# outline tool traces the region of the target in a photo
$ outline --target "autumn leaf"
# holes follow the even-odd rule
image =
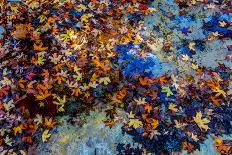
[[[175,126],[173,127],[177,128],[181,128],[182,129],[186,126],[188,125],[185,123],[181,123],[176,120],[174,120]]]
[[[54,122],[52,118],[49,118],[49,120],[46,116],[45,120],[44,125],[49,128],[53,128],[56,123],[55,120]]]
[[[178,106],[176,104],[170,103],[168,107],[168,109],[173,111],[174,112],[178,112],[178,108],[175,108]]]
[[[203,129],[207,131],[209,128],[207,124],[210,122],[207,118],[202,118],[202,113],[201,112],[197,112],[195,117],[193,117],[194,120],[198,126],[201,130]]]
[[[221,100],[216,97],[212,96],[210,97],[213,102],[216,106],[220,106],[221,104]]]
[[[147,99],[145,98],[137,98],[139,99],[134,99],[134,101],[135,101],[137,105],[142,105],[148,102],[144,101]]]
[[[60,35],[61,39],[62,40],[66,42],[70,39],[71,39],[72,35],[74,35],[74,31],[70,29],[65,31],[67,32],[64,34],[62,34]]]
[[[8,103],[4,102],[3,104],[4,108],[8,111],[9,111],[15,107],[14,103],[13,105],[13,100],[9,100],[11,101],[6,102]]]
[[[34,49],[34,50],[39,51],[44,51],[48,49],[48,47],[42,47],[43,45],[42,41],[39,45],[35,44],[33,45]]]
[[[42,115],[36,114],[36,119],[35,117],[34,122],[38,125],[43,123],[42,118],[43,120]]]
[[[106,119],[108,120],[104,121],[105,125],[110,127],[111,129],[115,124],[115,123],[114,119]]]
[[[46,142],[51,135],[50,133],[49,135],[49,130],[45,130],[42,134],[42,141],[45,142]]]
[[[99,83],[104,83],[104,85],[108,85],[111,81],[109,77],[104,77],[99,79]]]
[[[159,124],[159,121],[155,119],[152,119],[151,125],[153,129],[156,129]]]
[[[9,138],[8,134],[4,139],[5,144],[9,145],[7,146],[12,146],[13,140],[10,138]]]
[[[138,119],[130,119],[130,123],[129,121],[128,125],[131,126],[136,129],[137,128],[142,126],[142,122]]]
[[[17,126],[13,128],[14,134],[15,136],[17,133],[21,134],[22,133],[22,129],[20,124],[19,126]]]
[[[216,86],[213,90],[213,92],[217,94],[215,96],[217,97],[221,95],[223,95],[223,97],[226,97],[226,92],[225,91],[221,89],[217,86],[217,88]]]
[[[184,61],[188,61],[190,58],[187,54],[186,55],[182,55],[182,58],[180,58]]]
[[[165,76],[161,76],[159,79],[159,81],[161,84],[162,85],[166,83],[168,81]]]
[[[47,91],[49,90],[42,91],[41,89],[36,96],[35,94],[36,99],[39,100],[43,100],[50,96],[51,94]]]
[[[78,97],[80,93],[81,95],[82,93],[82,92],[80,88],[76,88],[72,89],[72,94],[71,95]]]
[[[152,84],[152,80],[147,77],[143,78],[141,77],[140,76],[139,81],[141,84],[141,85],[145,86],[150,84],[151,82]]]
[[[198,65],[196,65],[192,63],[191,66],[192,69],[197,70],[198,69]]]
[[[150,99],[155,100],[157,97],[157,92],[153,91],[152,90],[149,94],[149,96],[153,97]]]
[[[64,111],[64,106],[67,101],[66,100],[66,95],[63,95],[63,99],[61,99],[58,95],[54,95],[53,93],[53,97],[57,99],[57,101],[53,101],[53,103],[59,106],[58,112],[59,111]]]
[[[128,114],[128,118],[134,118],[135,114],[134,115],[132,111]]]
[[[169,87],[164,86],[163,85],[162,90],[163,93],[167,93],[167,97],[172,96],[170,95],[174,95],[173,94]]]
[[[194,42],[190,42],[188,47],[189,47],[190,50],[195,51],[196,50],[194,46],[197,44]]]
[[[50,77],[49,76],[49,71],[47,69],[43,69],[43,73],[40,75],[46,78]]]
[[[144,106],[144,110],[147,110],[148,112],[149,114],[152,109],[152,105],[150,104],[145,104]]]
[[[124,99],[127,94],[127,88],[123,87],[125,88],[122,89],[118,92],[116,97],[118,97],[116,98],[120,100]]]

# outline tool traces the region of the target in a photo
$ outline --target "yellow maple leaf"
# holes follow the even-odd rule
[[[198,65],[196,65],[192,63],[191,66],[193,70],[194,68],[194,70],[198,69]]]
[[[142,122],[138,119],[130,119],[130,123],[129,121],[128,125],[131,126],[136,129],[137,128],[141,126],[142,126]]]
[[[44,125],[50,128],[53,128],[56,123],[55,120],[54,122],[52,118],[47,119],[49,118],[45,118],[45,122]]]
[[[143,105],[148,102],[144,101],[147,99],[145,98],[137,98],[139,99],[134,99],[134,101],[135,101],[137,105]]]
[[[152,120],[152,123],[151,124],[153,129],[156,129],[159,124],[159,121],[157,120]]]
[[[178,112],[178,108],[176,108],[177,105],[172,103],[170,105],[169,103],[168,109],[173,111],[174,112]]]
[[[104,83],[104,85],[108,85],[111,81],[109,77],[103,77],[99,79],[99,83]]]
[[[57,99],[57,101],[53,101],[53,103],[59,106],[58,111],[63,112],[64,110],[64,106],[67,101],[66,100],[66,95],[63,95],[63,99],[61,99],[61,97],[57,95],[53,94],[53,97]]]
[[[15,136],[17,133],[21,134],[22,133],[22,129],[20,125],[18,126],[17,126],[13,128],[14,134]]]
[[[218,94],[214,95],[217,97],[221,95],[224,95],[222,96],[226,97],[226,92],[222,90],[221,90],[218,86],[214,88],[213,91],[214,92]]]
[[[202,118],[202,113],[201,112],[197,112],[195,117],[193,117],[194,120],[198,126],[201,130],[204,129],[207,131],[209,128],[207,124],[211,121],[206,118]]]
[[[49,90],[42,91],[41,89],[37,95],[36,94],[36,99],[39,100],[43,100],[50,96],[51,94],[47,91]]]
[[[47,140],[51,135],[50,133],[49,135],[49,130],[45,130],[42,134],[42,141],[44,142],[48,141]]]
[[[214,140],[216,144],[221,144],[223,142],[223,138],[222,137],[220,138],[215,137]]]
[[[194,46],[197,44],[194,42],[190,42],[188,47],[189,47],[190,50],[195,51],[196,50]]]

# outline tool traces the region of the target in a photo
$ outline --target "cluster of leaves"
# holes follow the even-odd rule
[[[124,108],[128,115],[128,120],[125,124],[123,130],[134,136],[135,141],[143,144],[150,152],[162,153],[179,152],[182,150],[186,150],[190,153],[199,148],[201,143],[204,142],[209,134],[219,136],[223,134],[231,134],[231,110],[230,97],[231,99],[230,89],[228,89],[229,75],[232,71],[228,68],[224,68],[225,78],[221,78],[219,74],[212,70],[210,70],[200,67],[193,69],[194,75],[186,74],[186,79],[172,75],[171,76],[165,75],[158,78],[152,78],[140,76],[130,81],[128,85],[123,87],[116,95],[116,104],[124,103]],[[112,117],[107,122],[113,122],[117,121],[117,118]],[[121,92],[126,89],[125,93]],[[227,154],[231,153],[231,149]]]
[[[118,69],[117,60],[117,53],[114,49],[114,45],[131,42],[139,43],[140,39],[138,31],[135,26],[137,21],[130,25],[131,20],[128,20],[127,13],[133,14],[136,16],[145,15],[153,11],[147,5],[147,1],[86,1],[80,2],[72,1],[26,0],[18,3],[16,2],[2,3],[5,9],[5,23],[6,33],[1,48],[0,58],[1,66],[0,96],[1,124],[0,151],[5,153],[11,154],[17,152],[25,153],[29,146],[33,144],[33,141],[39,141],[46,142],[51,135],[53,127],[57,124],[54,117],[59,113],[65,112],[65,105],[69,102],[81,102],[84,109],[91,110],[92,107],[99,102],[107,103],[112,94],[117,88],[122,77]],[[34,135],[41,135],[39,138]]]
[[[93,110],[94,105],[105,103],[109,107],[106,111],[108,118],[104,123],[110,127],[121,121],[119,117],[115,117],[118,108],[126,110],[128,117],[128,121],[124,123],[123,130],[134,136],[134,140],[143,144],[144,148],[152,152],[161,153],[180,152],[184,150],[192,152],[199,147],[199,143],[203,142],[208,134],[218,135],[231,133],[231,107],[229,103],[231,96],[231,90],[229,90],[231,69],[221,65],[214,70],[198,66],[186,55],[181,59],[192,68],[193,74],[185,74],[185,78],[172,75],[164,75],[160,77],[154,78],[139,74],[128,76],[123,76],[122,67],[118,61],[121,51],[127,52],[133,47],[121,49],[125,45],[142,45],[135,57],[142,57],[146,60],[148,52],[145,47],[140,32],[143,22],[141,17],[154,11],[149,0],[101,0],[66,1],[52,0],[26,0],[21,3],[8,3],[4,5],[5,11],[3,22],[5,21],[6,33],[0,47],[0,123],[1,127],[0,142],[0,151],[6,154],[13,154],[17,153],[26,154],[33,142],[46,142],[51,135],[57,122],[54,117],[66,112],[67,104],[81,103],[83,111]],[[132,149],[128,144],[126,149],[120,148],[119,153],[125,152],[141,153],[141,149]],[[224,150],[223,141],[217,141],[217,147],[219,151]],[[139,71],[148,66],[140,66],[134,63],[134,68]],[[190,44],[190,50],[194,50],[195,43]],[[187,29],[183,32],[188,33]]]

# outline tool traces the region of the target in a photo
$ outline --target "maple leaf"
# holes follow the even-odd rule
[[[189,48],[190,50],[195,51],[196,50],[194,46],[197,44],[194,42],[190,42],[189,44]]]
[[[48,49],[48,47],[42,47],[43,45],[42,41],[39,45],[35,44],[33,45],[34,49],[34,50],[39,51],[44,51]]]
[[[142,126],[142,122],[138,119],[130,119],[130,123],[129,121],[128,125],[131,126],[136,129],[137,128]]]
[[[43,69],[43,73],[40,75],[46,78],[50,77],[49,76],[49,71],[47,69]]]
[[[56,54],[58,53],[53,53],[52,56],[49,56],[49,60],[50,59],[52,63],[57,64],[59,61],[60,63],[60,61],[63,56],[61,55]]]
[[[178,108],[176,108],[177,105],[172,103],[170,104],[169,105],[168,109],[174,111],[174,112],[178,112]]]
[[[202,118],[202,113],[201,112],[197,112],[195,117],[193,117],[194,120],[198,126],[201,130],[204,129],[207,131],[209,128],[207,124],[210,122],[207,118]]]
[[[159,124],[159,121],[155,119],[152,119],[152,120],[151,124],[153,129],[156,129]]]
[[[9,111],[16,106],[13,104],[13,100],[12,99],[6,103],[3,103],[4,108],[8,111]]]
[[[49,120],[46,116],[45,120],[44,125],[50,128],[53,128],[56,123],[55,120],[54,122],[52,118],[49,118]]]
[[[144,101],[147,99],[145,98],[137,98],[139,99],[134,99],[134,101],[135,101],[137,105],[142,105],[148,102]]]
[[[111,99],[111,103],[114,104],[122,103],[122,101],[117,98],[117,94],[115,93]]]
[[[144,106],[144,110],[147,110],[148,112],[149,114],[152,109],[152,105],[150,104],[145,104]]]
[[[117,99],[122,100],[124,97],[125,99],[125,97],[127,94],[127,88],[123,87],[117,94]]]
[[[185,61],[188,61],[190,59],[188,55],[186,54],[187,55],[182,55],[182,58],[181,59]]]
[[[45,60],[44,57],[44,53],[40,53],[38,54],[34,57],[32,58],[31,62],[35,64],[36,65],[43,65]]]
[[[218,22],[220,27],[224,27],[228,24],[224,21],[220,21]]]
[[[49,135],[49,130],[45,130],[42,134],[42,141],[45,142],[46,142],[51,135],[50,133]]]
[[[222,144],[223,142],[223,138],[221,137],[219,138],[215,137],[214,140],[216,144]]]
[[[104,77],[99,79],[99,83],[104,83],[104,85],[108,85],[111,81],[109,77]]]
[[[167,82],[167,80],[165,76],[161,76],[159,79],[159,80],[161,84],[162,85]]]
[[[147,77],[144,78],[144,80],[141,76],[139,79],[139,81],[141,84],[141,85],[145,86],[149,84],[151,81],[152,80]]]
[[[98,85],[95,81],[94,82],[90,82],[89,85],[89,87],[94,88],[96,88]]]
[[[169,87],[164,86],[163,85],[162,90],[163,93],[167,93],[167,97],[172,96],[170,95],[174,95],[173,94]]]
[[[72,35],[74,35],[74,31],[70,29],[65,31],[67,32],[64,34],[62,34],[60,35],[61,39],[62,40],[66,42],[70,39],[71,39]]]
[[[157,92],[153,91],[148,95],[152,97],[151,99],[154,100],[157,98]]]
[[[36,119],[35,117],[34,122],[38,125],[43,123],[42,118],[43,120],[42,115],[36,114]]]
[[[134,115],[132,111],[128,114],[128,118],[134,118],[135,114]]]
[[[110,127],[111,129],[113,127],[115,123],[114,119],[109,119],[105,121],[104,120],[105,125]]]
[[[79,94],[82,94],[81,90],[79,89],[81,88],[75,88],[73,89],[72,90],[72,94],[70,94],[77,97]]]
[[[89,85],[88,85],[85,83],[84,82],[82,86],[79,87],[84,91],[85,91],[89,89]]]
[[[210,97],[213,102],[216,106],[220,106],[221,104],[221,100],[216,97],[212,96]]]
[[[192,63],[191,66],[192,69],[197,70],[198,69],[198,65],[196,65]]]
[[[185,123],[181,123],[176,120],[174,120],[175,126],[175,128],[181,128],[182,129],[186,126],[188,125]]]
[[[8,146],[12,146],[13,140],[10,138],[9,138],[8,134],[4,139],[4,141]]]
[[[64,106],[67,101],[66,100],[66,95],[63,95],[63,99],[62,99],[58,96],[53,94],[53,96],[59,101],[57,102],[58,101],[53,101],[54,104],[59,105],[59,107],[58,111],[64,111]]]
[[[14,134],[15,136],[17,133],[21,134],[22,133],[22,129],[20,124],[19,126],[17,126],[13,128]]]
[[[2,96],[7,96],[8,94],[8,90],[9,92],[10,88],[11,87],[7,86],[2,88],[0,86],[0,100]]]
[[[217,97],[221,95],[224,95],[222,96],[226,97],[226,92],[222,90],[221,90],[218,86],[214,88],[213,91],[214,92],[218,94],[214,95]]]
[[[35,96],[37,100],[43,100],[50,96],[51,94],[47,91],[49,90],[42,91],[41,89],[38,94]]]
[[[73,75],[73,77],[76,81],[80,81],[82,78],[82,73],[77,73],[77,75]]]

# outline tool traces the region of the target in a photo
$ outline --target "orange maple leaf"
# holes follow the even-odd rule
[[[53,128],[55,126],[56,122],[52,120],[54,119],[50,118],[48,119],[46,116],[44,125],[49,128]]]
[[[214,96],[212,96],[210,97],[213,102],[216,106],[220,106],[221,104],[221,100]]]
[[[159,81],[161,84],[162,85],[166,83],[168,81],[165,76],[161,76],[159,79]]]
[[[152,109],[152,105],[150,104],[145,104],[144,106],[144,110],[147,110],[148,112],[149,114]]]

